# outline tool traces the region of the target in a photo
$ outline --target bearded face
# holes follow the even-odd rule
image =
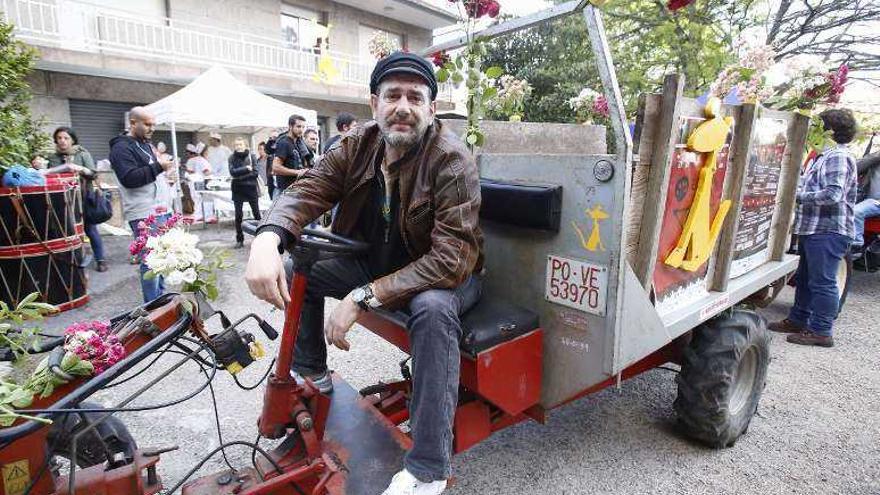
[[[433,120],[435,109],[435,104],[430,98],[430,90],[423,80],[417,76],[405,75],[395,75],[390,77],[381,83],[378,89],[378,95],[371,96],[371,104],[374,118],[377,122],[387,144],[393,148],[408,149],[417,143],[425,134]]]

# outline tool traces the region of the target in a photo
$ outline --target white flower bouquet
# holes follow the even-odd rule
[[[199,238],[178,225],[158,235],[148,237],[145,244],[146,255],[144,261],[149,269],[145,277],[162,276],[167,284],[180,287],[183,292],[202,292],[210,300],[216,299],[218,295],[216,271],[229,267],[225,262],[226,253],[219,251],[213,251],[206,256],[198,246]]]
[[[576,97],[570,98],[568,102],[571,109],[575,112],[578,122],[585,124],[591,124],[595,120],[600,120],[608,119],[610,114],[608,103],[604,95],[590,88],[584,87]]]

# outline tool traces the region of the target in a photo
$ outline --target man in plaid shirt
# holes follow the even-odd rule
[[[832,131],[836,146],[826,148],[803,173],[797,196],[797,212],[795,223],[800,259],[797,274],[795,301],[787,319],[769,325],[769,330],[789,334],[786,341],[802,345],[833,346],[832,325],[839,311],[839,295],[836,278],[837,269],[855,237],[854,222],[854,207],[857,197],[857,171],[855,158],[845,147],[855,136],[857,126],[851,111],[834,109],[824,111],[820,115],[824,128]]]

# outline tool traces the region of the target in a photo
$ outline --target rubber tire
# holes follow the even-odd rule
[[[103,421],[97,428],[86,434],[78,440],[77,445],[76,465],[80,468],[84,468],[104,463],[108,459],[103,445],[106,444],[110,455],[120,452],[125,453],[126,463],[131,462],[137,449],[137,444],[124,423],[114,415]],[[70,414],[57,419],[53,424],[48,435],[48,444],[55,446],[52,453],[73,461],[71,443],[73,435],[86,427],[79,415]],[[86,418],[91,422],[97,421],[107,413],[85,413]],[[84,402],[80,407],[94,409],[102,406]]]
[[[728,313],[723,313],[695,329],[690,344],[683,352],[681,370],[677,377],[678,393],[674,406],[680,428],[688,436],[713,448],[731,447],[741,435],[745,433],[756,410],[765,385],[770,356],[769,350],[770,336],[764,319],[753,311],[741,309],[735,309]],[[731,413],[731,400],[736,383],[745,378],[738,376],[740,362],[749,350],[756,353],[756,363],[753,382],[745,403],[736,414]]]

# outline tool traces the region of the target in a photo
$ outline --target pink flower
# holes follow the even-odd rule
[[[463,0],[463,4],[468,16],[475,19],[488,15],[493,18],[498,16],[500,12],[500,4],[495,0]]]
[[[488,6],[486,10],[486,14],[491,18],[495,18],[499,15],[500,11],[500,4],[496,1],[491,1]]]
[[[593,112],[607,118],[609,117],[610,113],[608,102],[604,95],[600,95],[595,98],[593,105]]]
[[[443,66],[450,61],[450,57],[445,51],[441,51],[433,54],[431,58],[435,66],[439,67]]]
[[[68,352],[72,352],[80,358],[89,362],[93,365],[97,375],[125,357],[126,353],[124,346],[120,343],[117,336],[111,332],[111,327],[105,322],[93,321],[91,322],[82,322],[71,325],[65,330],[65,342],[64,347]]]
[[[685,7],[689,5],[696,0],[669,0],[667,4],[667,8],[671,11],[675,11]]]
[[[839,103],[841,97],[845,90],[845,87],[848,81],[848,66],[844,63],[835,71],[828,74],[827,77],[828,83],[830,84],[829,93],[827,97],[827,103]]]

